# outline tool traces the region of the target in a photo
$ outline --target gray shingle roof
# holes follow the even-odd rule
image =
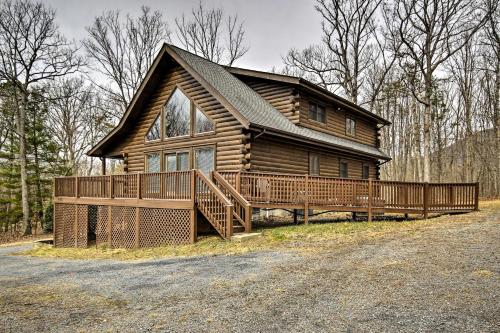
[[[254,126],[275,130],[312,140],[371,155],[383,159],[389,159],[389,156],[379,149],[371,146],[299,126],[293,123],[270,104],[260,95],[240,80],[230,73],[222,66],[174,46],[170,45],[170,48],[201,76],[231,104],[245,118]]]

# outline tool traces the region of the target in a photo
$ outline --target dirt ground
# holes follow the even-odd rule
[[[463,332],[500,332],[500,210],[495,210],[467,222],[431,224],[411,231],[397,231],[378,237],[367,237],[341,246],[333,240],[307,244],[307,251],[299,240],[296,245],[302,251],[287,250],[265,251],[229,256],[210,256],[138,261],[92,260],[74,260],[11,255],[31,245],[0,247],[0,331],[11,332],[53,331],[58,332],[86,332],[101,331],[140,332],[151,331],[174,332],[426,332],[442,331]]]

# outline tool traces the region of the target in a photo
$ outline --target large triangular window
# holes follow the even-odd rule
[[[158,140],[161,138],[160,134],[161,126],[160,115],[158,115],[155,119],[152,125],[148,131],[145,138],[146,141],[151,141]]]
[[[166,138],[181,136],[190,135],[191,103],[187,96],[176,87],[173,93],[172,93],[165,106],[164,113],[165,125],[164,123],[165,130],[164,134]]]
[[[214,124],[200,109],[196,108],[195,113],[195,119],[194,130],[195,134],[213,132],[215,127]]]

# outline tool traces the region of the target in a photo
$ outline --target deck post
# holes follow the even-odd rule
[[[304,223],[307,224],[309,223],[308,218],[309,220],[309,188],[308,183],[309,185],[309,178],[307,173],[305,176],[305,191],[304,210]]]
[[[475,185],[474,202],[474,209],[475,211],[479,211],[479,182],[476,182]]]
[[[235,184],[237,192],[241,194],[241,170],[239,170],[236,176],[236,181],[235,179],[236,184]]]
[[[75,176],[75,198],[78,198],[79,196],[79,191],[78,180],[78,176]]]
[[[112,199],[113,197],[113,175],[109,175],[109,198]]]
[[[137,199],[141,199],[141,191],[142,193],[141,184],[141,173],[137,173],[137,191],[136,196],[137,194]]]
[[[142,208],[138,207],[137,206],[135,213],[135,247],[138,248],[140,247],[139,241],[140,239],[140,209]]]
[[[108,247],[111,248],[112,246],[112,207],[110,204],[108,207]]]
[[[294,224],[297,224],[297,209],[293,209],[293,218]]]
[[[226,206],[226,239],[230,239],[232,237],[233,227],[233,210],[232,212],[233,206],[229,205],[230,206]]]
[[[75,246],[76,247],[78,247],[78,205],[75,204],[74,207],[75,207],[75,211],[74,228]]]
[[[368,222],[372,222],[372,206],[373,188],[373,183],[371,178],[369,178],[368,183]]]
[[[424,183],[423,192],[423,213],[424,219],[427,219],[428,217],[429,203],[429,183],[427,182]]]
[[[191,242],[193,243],[197,241],[197,217],[198,211],[197,213],[196,198],[196,170],[192,169],[194,170],[191,170],[191,186],[190,191],[191,189],[190,195],[192,203],[191,216],[190,215],[191,229]]]
[[[252,230],[252,210],[251,205],[247,205],[249,206],[245,207],[245,231],[247,232],[251,232]]]

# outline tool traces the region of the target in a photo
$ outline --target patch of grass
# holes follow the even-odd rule
[[[262,232],[262,236],[242,243],[237,243],[223,240],[217,236],[202,237],[197,243],[193,244],[142,249],[123,249],[91,248],[84,249],[66,248],[54,248],[50,246],[41,245],[31,250],[19,254],[43,257],[77,259],[108,259],[133,260],[187,256],[216,255],[232,255],[264,250],[317,251],[325,246],[333,246],[355,241],[357,242],[399,233],[413,233],[423,228],[450,227],[455,224],[477,222],[500,213],[500,200],[481,201],[481,211],[458,215],[445,215],[425,220],[397,221],[355,222],[315,223],[307,225],[294,225],[258,230]]]

